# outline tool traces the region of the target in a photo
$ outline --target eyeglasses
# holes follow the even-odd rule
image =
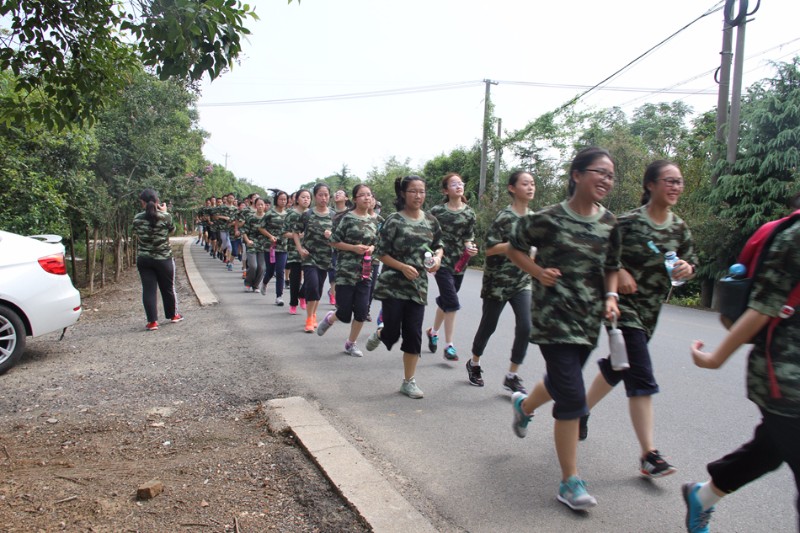
[[[408,190],[404,192],[408,195],[423,196],[427,195],[425,190]]]
[[[449,187],[454,189],[461,188],[462,188],[466,185],[462,182],[451,182],[449,185]]]
[[[658,178],[658,180],[663,182],[670,187],[683,188],[685,184],[684,179],[672,178]]]
[[[611,182],[614,182],[616,177],[614,173],[602,168],[588,168],[584,170],[587,171],[592,172],[599,175],[604,179]]]

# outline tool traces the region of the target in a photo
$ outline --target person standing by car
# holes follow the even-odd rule
[[[145,188],[139,197],[143,211],[134,216],[133,231],[138,241],[137,260],[137,267],[142,282],[143,294],[142,298],[147,320],[146,330],[153,331],[158,329],[157,290],[160,290],[165,316],[174,324],[185,319],[177,312],[177,297],[174,286],[175,266],[168,235],[175,230],[172,219],[168,212],[166,203],[160,203],[156,191],[151,188]]]

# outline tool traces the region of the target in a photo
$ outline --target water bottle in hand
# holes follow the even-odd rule
[[[667,272],[671,280],[672,287],[682,286],[685,282],[685,280],[678,280],[674,279],[672,274],[673,270],[675,264],[679,259],[677,255],[674,251],[670,251],[665,253],[665,261],[664,261]]]

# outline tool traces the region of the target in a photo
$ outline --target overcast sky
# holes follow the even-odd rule
[[[287,5],[286,0],[260,0],[253,3],[261,20],[247,23],[253,33],[245,43],[241,65],[204,87],[199,104],[200,126],[211,135],[203,151],[208,159],[259,185],[294,191],[303,182],[335,173],[346,165],[351,173],[365,179],[367,172],[393,156],[420,167],[430,158],[460,146],[470,146],[481,136],[485,78],[500,82],[491,87],[495,113],[510,132],[584,91],[562,85],[593,86],[722,2],[711,0],[562,0],[546,2],[531,0],[464,1],[460,0],[304,0]],[[720,65],[722,10],[701,19],[611,82],[609,88],[648,89],[643,92],[608,90],[593,92],[581,100],[580,108],[620,106],[628,114],[643,103],[682,100],[699,113],[715,107],[717,98],[713,70]],[[786,61],[800,53],[800,0],[764,0],[746,30],[744,86],[772,74],[768,61]],[[287,103],[277,101],[428,87],[409,94]],[[655,91],[668,88],[695,94],[671,94]]]

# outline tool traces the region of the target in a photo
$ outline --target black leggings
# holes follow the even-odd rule
[[[145,257],[137,257],[137,267],[142,283],[142,299],[146,314],[147,322],[156,322],[158,318],[157,301],[157,289],[160,290],[166,319],[172,319],[177,313],[177,297],[174,286],[175,272],[175,264],[172,258],[162,260]]]
[[[304,298],[304,284],[302,284],[303,273],[302,264],[299,262],[291,262],[286,265],[290,269],[289,285],[290,299],[289,306],[299,306],[299,298]]]

